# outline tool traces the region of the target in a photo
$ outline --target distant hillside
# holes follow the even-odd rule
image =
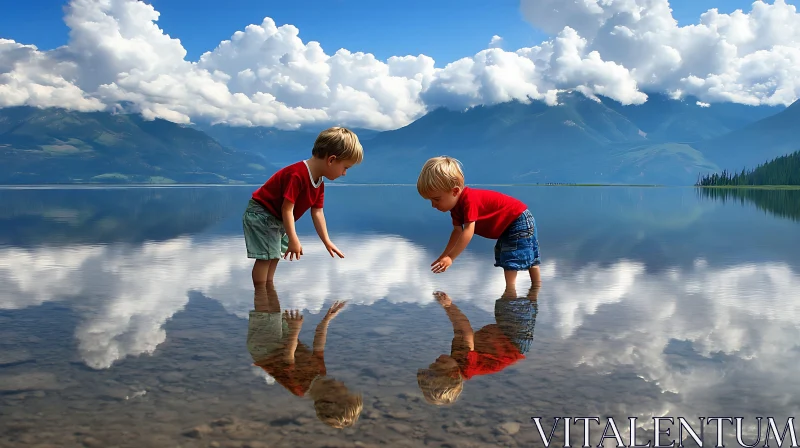
[[[325,128],[321,127],[313,127],[295,131],[290,131],[267,127],[234,127],[222,125],[198,126],[197,129],[206,133],[222,144],[252,154],[268,158],[275,168],[280,168],[310,155],[316,136]],[[378,131],[356,128],[351,128],[358,136],[363,145],[379,132]]]
[[[436,109],[403,128],[382,132],[355,128],[365,148],[365,161],[340,181],[359,183],[415,183],[419,169],[427,158],[447,153],[464,161],[469,183],[644,183],[674,185],[693,185],[700,174],[730,168],[737,170],[791,152],[800,134],[797,103],[790,108],[756,107],[733,104],[698,105],[696,99],[673,100],[663,95],[650,94],[648,103],[625,106],[607,98],[592,100],[578,93],[562,93],[556,107],[537,101],[526,104],[517,101],[459,111]],[[244,182],[261,183],[278,168],[308,157],[321,125],[294,131],[263,127],[241,127],[199,125],[183,126],[161,120],[147,121],[138,116],[19,107],[0,110],[0,183],[107,182],[178,182],[215,183]]]
[[[264,178],[271,173],[262,158],[223,146],[203,132],[163,120],[146,121],[140,115],[114,115],[102,112],[84,113],[58,109],[40,109],[29,107],[14,107],[0,110],[0,183],[61,183],[86,182],[225,183]]]
[[[523,103],[515,101],[491,106],[479,106],[463,112],[437,108],[404,128],[379,133],[355,128],[364,144],[366,153],[365,163],[347,175],[346,182],[373,182],[414,183],[419,167],[429,157],[440,154],[450,154],[463,160],[473,182],[494,183],[597,182],[620,183],[655,183],[677,185],[691,185],[700,173],[718,170],[718,165],[711,161],[690,142],[722,135],[785,109],[781,107],[751,106],[730,103],[699,106],[696,98],[674,100],[660,94],[649,94],[649,101],[641,105],[624,106],[613,100],[600,97],[600,103],[575,93],[560,95],[561,106],[551,107],[542,102]],[[288,131],[262,127],[234,128],[219,125],[201,128],[223,144],[256,154],[267,155],[278,167],[306,156],[319,129]]]
[[[800,151],[797,151],[792,154],[776,158],[749,171],[742,170],[741,172],[736,174],[723,170],[723,172],[703,176],[696,184],[698,186],[748,186],[787,185],[800,186]]]
[[[751,106],[734,103],[716,103],[708,105],[698,105],[699,100],[692,96],[679,100],[672,99],[663,94],[649,92],[647,101],[640,105],[623,105],[613,100],[601,97],[603,104],[626,117],[646,134],[648,140],[656,142],[691,143],[721,136],[784,110],[784,106]]]
[[[736,172],[795,151],[800,145],[800,100],[776,114],[760,120],[725,135],[696,144],[695,147],[702,151],[706,156],[722,168]]]
[[[369,153],[362,166],[348,174],[348,181],[413,183],[422,164],[428,157],[445,154],[459,158],[465,165],[471,183],[523,183],[580,182],[693,184],[699,172],[717,169],[715,164],[709,162],[692,146],[651,141],[640,128],[627,117],[604,104],[577,94],[560,95],[558,106],[549,106],[542,102],[527,104],[512,102],[486,107],[478,107],[462,112],[439,109],[398,130],[380,133],[369,141]],[[380,169],[384,166],[392,166],[391,170]]]

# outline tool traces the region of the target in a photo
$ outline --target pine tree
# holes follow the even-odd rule
[[[725,170],[720,173],[714,173],[709,175],[701,176],[695,186],[733,186],[776,185],[800,185],[800,151],[787,155],[781,156],[761,165],[750,171],[743,168],[741,172],[734,174]]]

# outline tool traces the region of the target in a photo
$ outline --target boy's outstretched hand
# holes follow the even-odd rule
[[[324,318],[327,320],[331,320],[336,317],[341,309],[345,306],[346,302],[342,301],[335,301],[328,310]]]
[[[439,304],[444,307],[450,306],[452,303],[452,301],[449,296],[445,293],[441,291],[437,291],[433,293],[433,294]]]
[[[338,255],[340,259],[341,258],[344,258],[344,254],[330,241],[323,243],[330,254],[332,258],[333,256],[334,258],[334,254]]]
[[[303,322],[303,316],[301,311],[297,310],[284,310],[284,318],[287,322],[287,324],[290,329],[295,329],[299,330],[302,326]]]
[[[452,258],[448,256],[444,256],[434,261],[431,265],[433,273],[440,273],[444,272],[451,266],[453,262]]]
[[[288,246],[283,258],[285,259],[288,257],[289,261],[292,261],[293,257],[298,261],[303,253],[302,247],[299,240],[294,240],[290,239]]]

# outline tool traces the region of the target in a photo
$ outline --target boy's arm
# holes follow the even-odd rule
[[[319,237],[332,257],[336,254],[341,258],[344,258],[344,254],[336,247],[330,239],[327,232],[327,228],[323,210],[323,208],[312,208],[311,211],[312,220],[316,231]]]
[[[300,330],[299,328],[295,330],[293,329],[290,330],[286,348],[285,356],[285,360],[290,363],[294,363],[295,359],[295,354],[299,341],[299,336]]]
[[[452,242],[453,246],[446,249],[442,256],[432,263],[432,269],[434,273],[440,273],[445,271],[452,264],[454,259],[459,256],[468,245],[474,234],[475,222],[469,222],[471,223],[466,223],[461,231],[456,228],[455,227],[448,245],[449,247]]]
[[[323,318],[316,328],[313,343],[313,353],[323,353],[326,342],[328,325],[330,320],[331,319]]]
[[[464,224],[463,229],[458,238],[455,244],[448,253],[447,255],[453,260],[459,256],[468,245],[474,235],[475,227],[475,221]]]
[[[295,360],[295,353],[299,343],[299,336],[302,325],[302,314],[298,311],[285,311],[284,314],[288,324],[289,330],[284,357],[287,362],[293,364]]]
[[[301,254],[302,256],[302,248],[298,237],[296,233],[294,216],[293,212],[294,208],[294,203],[284,198],[281,211],[283,225],[289,240],[289,245],[284,258],[289,255],[291,261],[291,255],[292,253],[296,254],[298,259]]]
[[[474,348],[474,332],[468,319],[454,304],[450,303],[443,306],[453,326],[455,336],[460,336],[471,352]]]
[[[345,302],[336,301],[329,309],[316,328],[313,343],[313,353],[323,353],[326,342],[327,332],[328,326],[331,320],[337,316],[339,311],[345,306]]]
[[[440,260],[449,254],[449,253],[455,245],[460,237],[464,229],[460,226],[454,226],[453,231],[452,231],[448,242],[445,248],[441,254],[436,260],[436,261]]]

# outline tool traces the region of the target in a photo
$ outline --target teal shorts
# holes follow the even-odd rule
[[[242,218],[244,235],[248,258],[268,260],[281,258],[288,248],[288,237],[282,222],[270,213],[260,204],[251,198]]]
[[[265,359],[271,354],[285,345],[285,338],[288,334],[288,324],[280,312],[270,313],[264,312],[250,311],[249,316],[247,342],[248,349],[254,362],[257,363]]]

